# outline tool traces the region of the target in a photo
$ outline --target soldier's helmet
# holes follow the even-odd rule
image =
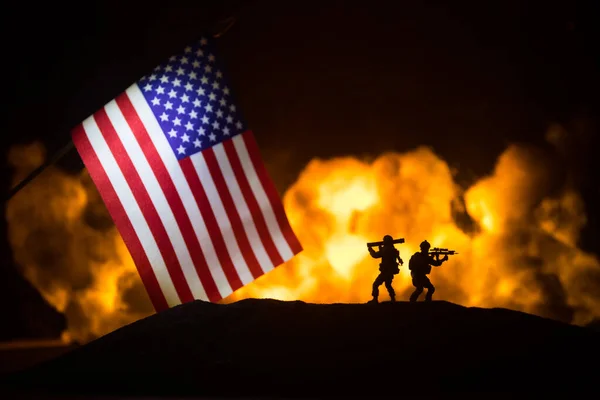
[[[383,238],[383,243],[387,245],[392,244],[393,244],[393,240],[392,236],[388,235],[385,235]]]
[[[423,251],[427,251],[429,250],[431,246],[429,242],[426,240],[424,240],[420,245],[420,249]]]

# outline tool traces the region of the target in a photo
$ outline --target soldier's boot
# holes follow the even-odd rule
[[[372,295],[373,299],[368,302],[376,304],[378,303],[379,289],[378,284],[377,286],[376,281],[373,285],[372,290]]]
[[[435,292],[435,288],[433,286],[429,288],[428,289],[426,296],[425,301],[430,302],[432,301],[432,297],[434,292]]]
[[[412,294],[410,297],[410,302],[416,302],[418,298],[422,292],[423,290],[419,288],[417,288]]]
[[[386,288],[390,297],[391,302],[395,302],[395,292],[391,284],[392,283],[386,283]]]

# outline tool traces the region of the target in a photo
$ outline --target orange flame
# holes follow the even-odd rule
[[[505,307],[583,324],[600,315],[600,291],[586,278],[600,268],[598,258],[577,249],[578,234],[586,221],[582,202],[577,192],[567,189],[553,198],[548,195],[551,178],[531,149],[511,145],[499,158],[494,172],[464,191],[457,185],[447,164],[430,149],[423,147],[402,154],[388,153],[369,163],[352,157],[311,161],[284,195],[283,200],[290,222],[305,250],[290,261],[233,294],[225,302],[251,297],[318,302],[364,302],[370,299],[371,284],[378,272],[378,262],[369,256],[365,242],[381,240],[384,233],[406,238],[406,244],[397,245],[406,263],[424,238],[435,246],[454,249],[461,253],[430,274],[437,289],[434,297],[469,306]],[[74,176],[52,167],[12,199],[7,208],[10,238],[15,258],[26,276],[52,305],[67,316],[70,327],[65,337],[85,341],[104,334],[153,312],[134,265],[86,171]],[[16,168],[15,182],[44,160],[42,147],[34,145],[13,149],[9,159]],[[407,298],[413,289],[406,264],[393,281],[398,297]],[[479,229],[461,230],[459,220],[471,221]]]

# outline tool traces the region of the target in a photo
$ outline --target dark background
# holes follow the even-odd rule
[[[587,204],[588,223],[580,246],[599,255],[597,204],[600,199],[600,188],[592,171],[598,169],[597,101],[598,95],[598,10],[593,1],[446,1],[298,1],[294,0],[125,2],[112,1],[98,2],[4,2],[2,11],[3,117],[1,186],[8,193],[11,173],[4,156],[12,144],[41,140],[52,154],[69,141],[69,130],[171,54],[178,52],[204,30],[218,30],[217,21],[235,14],[239,20],[219,41],[220,54],[248,122],[256,134],[266,163],[281,193],[292,183],[307,161],[315,157],[343,155],[376,155],[386,150],[405,151],[422,144],[429,145],[459,171],[458,182],[467,185],[492,170],[496,158],[511,142],[527,142],[547,147],[544,136],[550,124],[559,123],[571,134],[576,182]],[[6,240],[6,223],[2,220],[0,239],[0,312],[4,314],[0,339],[55,335],[64,323],[19,275]],[[75,171],[84,167],[74,150],[60,161],[62,167]]]

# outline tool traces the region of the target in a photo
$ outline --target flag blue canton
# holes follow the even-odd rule
[[[188,157],[242,133],[247,129],[231,97],[230,89],[217,62],[213,43],[207,39],[203,38],[193,45],[186,47],[182,54],[170,57],[168,61],[156,67],[151,74],[143,78],[137,83],[160,125],[178,160]]]

